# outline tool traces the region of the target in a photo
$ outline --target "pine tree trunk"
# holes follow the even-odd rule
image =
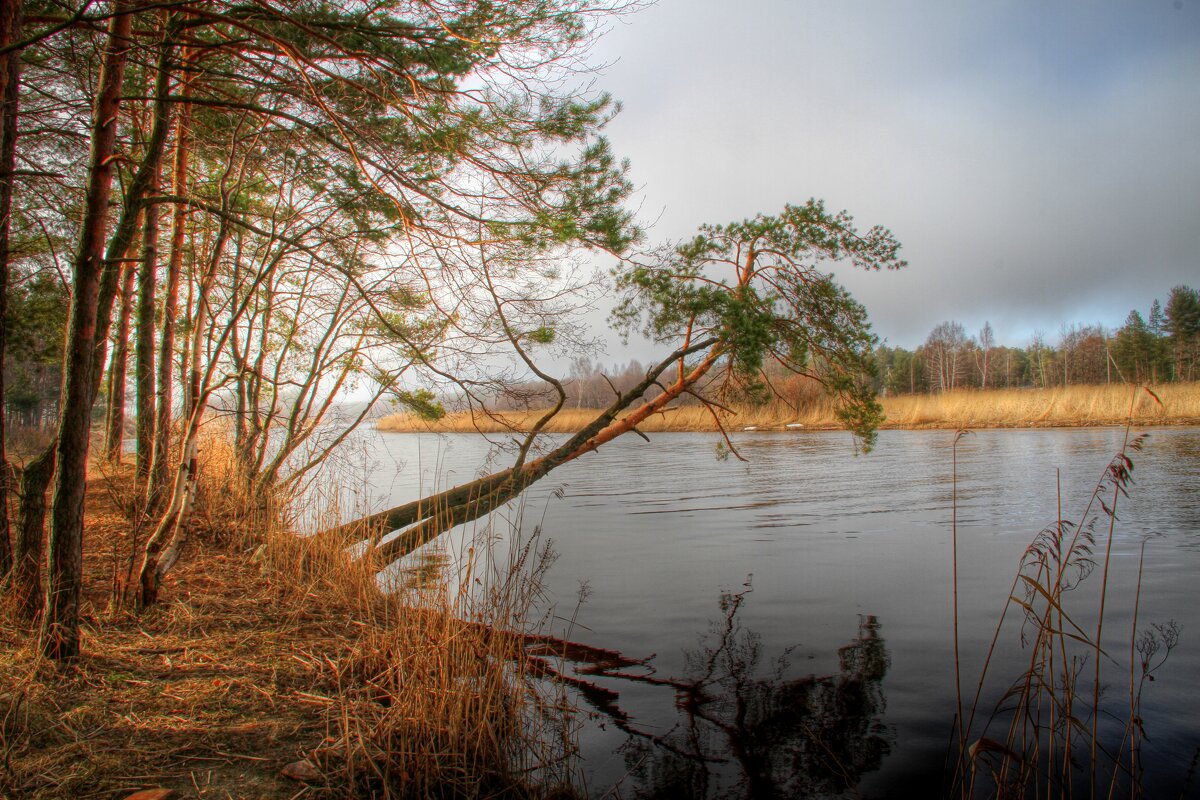
[[[165,492],[169,478],[174,347],[176,319],[188,215],[185,204],[177,203],[173,210],[171,240],[163,302],[163,320],[159,350],[156,395],[156,415],[149,497],[155,505]],[[172,172],[173,193],[181,198],[187,195],[189,160],[191,106],[183,103],[178,114]],[[186,70],[182,93],[188,94],[191,72]],[[188,54],[185,50],[184,61],[188,61]]]
[[[143,229],[143,250],[138,277],[138,303],[135,369],[137,397],[136,448],[136,473],[139,487],[144,487],[145,497],[149,496],[149,481],[153,456],[155,415],[155,373],[154,369],[156,286],[159,228],[157,207],[146,208]],[[146,190],[152,195],[157,193],[159,181],[156,169]]]
[[[109,463],[120,464],[124,437],[127,371],[129,351],[129,338],[133,306],[134,279],[137,271],[131,263],[124,268],[120,294],[121,308],[113,357],[110,369],[109,405],[107,421],[105,457]]]
[[[128,4],[120,1],[110,22],[98,83],[91,138],[86,196],[73,268],[73,288],[67,336],[56,453],[57,468],[51,514],[47,600],[43,621],[41,646],[47,656],[54,659],[74,658],[79,653],[79,606],[82,572],[82,545],[84,500],[93,391],[101,276],[104,269],[104,246],[114,165],[113,160],[121,87],[130,41],[131,16]]]
[[[15,179],[17,126],[19,102],[20,51],[14,50],[0,57],[0,581],[8,575],[13,565],[13,554],[9,527],[10,472],[7,461],[5,430],[7,419],[5,404],[4,372],[6,343],[7,296],[9,277],[11,210]],[[0,7],[0,46],[5,46],[18,40],[20,35],[22,6],[20,0],[11,0]]]

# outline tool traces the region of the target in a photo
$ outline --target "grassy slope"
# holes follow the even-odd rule
[[[287,797],[301,787],[279,771],[322,740],[328,730],[323,704],[312,699],[327,694],[332,681],[324,657],[340,658],[353,646],[354,605],[310,584],[280,582],[271,570],[243,555],[235,542],[203,534],[168,581],[166,602],[140,616],[112,608],[112,586],[130,549],[129,526],[103,482],[94,480],[89,489],[85,550],[84,655],[76,662],[60,666],[39,658],[28,631],[5,613],[0,628],[0,712],[3,724],[0,748],[8,768],[0,772],[0,797],[120,797],[139,789],[162,785],[188,797]]]
[[[1162,402],[1161,407],[1147,391],[1123,385],[1103,386],[1081,386],[1043,390],[1018,390],[958,391],[940,395],[906,395],[882,398],[886,417],[885,428],[915,428],[1062,427],[1123,424],[1132,415],[1134,424],[1200,424],[1200,383],[1164,385],[1153,389]],[[526,430],[540,415],[538,411],[482,415],[453,414],[432,425],[404,413],[380,419],[378,429],[386,431],[474,431]],[[730,428],[751,427],[784,429],[788,424],[799,424],[808,429],[840,428],[831,403],[822,400],[805,409],[795,410],[777,402],[758,408],[740,408],[735,415],[723,415],[723,422]],[[685,407],[654,418],[638,427],[647,432],[661,431],[716,430],[716,420],[703,408]],[[586,410],[566,409],[551,422],[549,432],[568,432],[576,430],[594,413]]]
[[[163,585],[163,602],[139,615],[115,600],[133,547],[122,498],[130,495],[128,469],[89,484],[85,541],[84,655],[73,663],[57,664],[39,658],[31,631],[0,606],[0,798],[122,798],[143,788],[166,787],[175,798],[358,797],[389,790],[394,797],[473,797],[480,791],[497,798],[551,797],[511,777],[526,766],[512,760],[541,731],[515,726],[513,715],[529,700],[508,665],[525,647],[522,638],[495,635],[490,616],[507,615],[508,626],[520,609],[496,603],[468,616],[486,624],[468,624],[446,604],[444,589],[436,585],[385,597],[377,591],[373,569],[347,560],[337,547],[315,549],[285,530],[251,524],[236,493],[211,485],[202,493],[184,557]],[[282,769],[304,758],[316,763],[317,774],[307,784],[281,775]]]

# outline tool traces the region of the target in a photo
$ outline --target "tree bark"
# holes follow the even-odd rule
[[[15,178],[17,125],[19,106],[20,50],[14,50],[0,56],[0,581],[8,575],[13,565],[13,553],[10,534],[9,515],[10,472],[7,462],[5,431],[6,421],[4,375],[6,340],[7,295],[9,278],[11,212]],[[22,3],[18,0],[9,0],[0,6],[0,48],[19,40],[21,33]]]
[[[109,463],[121,464],[122,448],[124,438],[127,370],[129,352],[129,338],[133,306],[134,279],[137,271],[131,263],[124,267],[120,294],[121,308],[113,357],[110,369],[109,407],[107,421],[105,458]]]
[[[73,288],[67,337],[56,450],[57,469],[51,512],[47,601],[43,620],[41,644],[44,654],[53,659],[73,658],[79,654],[79,606],[82,572],[82,545],[84,502],[91,412],[94,398],[98,312],[101,278],[104,268],[104,245],[114,165],[113,158],[124,68],[130,47],[131,14],[128,2],[119,2],[109,25],[98,84],[92,129],[86,196],[73,268]]]
[[[156,288],[159,228],[158,207],[148,207],[144,213],[142,256],[138,277],[137,337],[135,351],[136,403],[136,474],[139,488],[144,491],[143,499],[148,499],[150,490],[149,484],[153,455],[155,415],[155,372],[154,368]],[[151,175],[147,191],[151,195],[158,194],[158,170]]]
[[[54,472],[55,447],[53,442],[27,464],[22,473],[20,490],[21,510],[18,521],[15,560],[11,585],[15,605],[20,616],[29,621],[35,620],[44,607],[45,598],[42,585],[41,568],[44,552],[44,522],[46,507],[46,491]]]
[[[171,240],[163,302],[163,320],[159,350],[156,395],[156,416],[149,496],[153,504],[164,494],[168,482],[170,457],[174,344],[179,291],[182,270],[186,228],[188,222],[187,207],[181,203],[173,208]],[[190,140],[191,105],[184,103],[180,109],[177,118],[172,174],[173,193],[178,196],[187,196]],[[189,94],[191,72],[185,68],[182,92],[185,96]],[[184,50],[184,63],[188,61],[189,52]]]

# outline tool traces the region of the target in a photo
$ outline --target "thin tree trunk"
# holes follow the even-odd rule
[[[138,303],[135,369],[137,394],[136,453],[136,472],[138,484],[145,492],[144,498],[149,497],[149,480],[153,455],[155,415],[155,372],[154,368],[156,287],[159,227],[157,207],[145,209],[143,232],[143,252],[138,278]],[[159,181],[156,169],[151,177],[147,192],[152,195],[157,194]]]
[[[179,203],[174,206],[171,241],[164,298],[163,321],[158,361],[154,454],[151,470],[150,495],[151,503],[156,503],[165,491],[169,477],[174,349],[176,321],[186,228],[188,221],[186,204]],[[176,136],[173,163],[173,194],[183,197],[187,195],[189,160],[191,105],[184,104],[177,115]],[[190,72],[185,67],[183,93],[187,96],[190,83]],[[184,61],[186,66],[189,53],[185,50]]]
[[[190,363],[191,339],[184,337],[179,363],[179,377],[182,397],[181,406],[185,410],[183,414],[186,424],[186,410],[192,406],[191,386],[189,381],[188,364]],[[189,324],[193,324],[196,304],[194,280],[189,279],[187,284],[188,291],[185,306],[186,318]]]
[[[147,541],[139,580],[141,588],[139,603],[141,607],[147,607],[157,602],[161,582],[177,560],[185,540],[185,523],[196,492],[198,441],[200,425],[209,394],[204,387],[201,365],[205,335],[210,324],[208,297],[213,285],[229,234],[228,223],[222,221],[205,274],[196,293],[196,306],[192,324],[185,412],[185,426],[183,434],[181,459],[169,504],[154,532]]]
[[[0,581],[8,575],[13,566],[13,555],[9,527],[9,505],[10,473],[7,462],[5,428],[7,420],[5,407],[4,374],[6,339],[7,296],[9,277],[11,211],[15,180],[17,124],[19,103],[20,51],[14,50],[0,57]],[[21,20],[22,6],[20,0],[8,0],[0,10],[0,46],[6,46],[19,39],[22,26]]]
[[[197,441],[195,436],[188,436],[184,444],[184,450],[169,504],[154,531],[146,543],[144,560],[139,577],[140,585],[139,606],[145,608],[157,603],[162,579],[175,562],[182,546],[182,530],[195,488],[195,480]]]
[[[57,470],[51,512],[47,600],[42,629],[42,650],[52,659],[74,658],[79,652],[79,606],[82,572],[82,535],[87,462],[97,340],[98,310],[108,206],[114,167],[113,158],[123,74],[130,46],[131,13],[127,2],[119,2],[110,21],[99,78],[92,130],[86,197],[73,269],[73,287],[67,336],[56,453]]]
[[[108,462],[117,464],[121,462],[123,440],[124,440],[127,371],[129,351],[129,337],[133,306],[134,279],[136,272],[134,265],[128,263],[124,269],[120,294],[121,308],[112,362],[110,368],[109,406],[107,422],[105,457]]]

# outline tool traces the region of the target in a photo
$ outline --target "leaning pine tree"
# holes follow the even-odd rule
[[[647,264],[626,262],[615,278],[624,297],[614,313],[615,324],[626,332],[639,330],[672,349],[635,387],[616,395],[612,403],[565,441],[534,458],[535,446],[550,420],[565,406],[566,394],[562,384],[535,366],[527,345],[552,337],[549,330],[520,331],[504,316],[505,303],[496,300],[496,315],[510,346],[532,371],[556,389],[557,402],[525,435],[511,466],[451,489],[327,530],[320,538],[335,537],[348,544],[366,542],[380,565],[401,557],[453,527],[481,517],[507,503],[557,467],[578,458],[627,433],[653,415],[667,412],[683,395],[692,395],[715,413],[721,391],[735,385],[752,394],[770,391],[756,380],[768,359],[819,381],[839,402],[839,417],[868,449],[883,415],[870,381],[874,337],[864,309],[820,265],[840,261],[868,270],[903,268],[898,243],[890,231],[878,226],[860,234],[848,213],[830,213],[815,199],[802,206],[787,206],[779,216],[761,216],[724,226],[702,226],[699,235]],[[394,335],[416,350],[403,327],[392,326]]]

